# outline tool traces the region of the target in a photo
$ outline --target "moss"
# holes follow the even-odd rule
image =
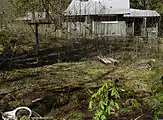
[[[158,106],[159,104],[160,106],[160,103],[156,97],[154,96],[148,96],[142,99],[142,103],[146,106],[149,106],[149,108],[154,108]]]
[[[71,101],[74,103],[80,103],[84,100],[87,100],[89,98],[88,94],[84,91],[75,91],[77,92],[73,92],[71,96]]]
[[[52,120],[56,119],[56,116],[52,115],[47,115],[43,117],[45,118],[44,119]]]
[[[98,62],[94,61],[84,61],[86,62],[70,63],[62,63],[51,65],[44,66],[42,67],[25,69],[9,71],[11,75],[11,76],[8,80],[8,82],[2,83],[0,87],[4,89],[4,91],[9,92],[18,90],[21,91],[21,88],[23,93],[28,92],[28,90],[45,88],[48,89],[53,89],[60,88],[66,86],[72,85],[76,85],[76,86],[82,83],[84,83],[90,80],[96,79],[97,78],[101,75],[108,71],[110,68],[108,70],[108,66],[106,66]],[[21,97],[21,95],[17,95],[17,97]]]
[[[20,102],[18,101],[11,101],[8,103],[8,107],[11,109],[14,109],[20,105]]]
[[[31,106],[33,104],[31,100],[25,100],[24,103],[25,106]]]
[[[84,115],[81,111],[77,110],[72,110],[74,111],[71,111],[65,115],[66,116],[62,119],[69,120],[83,120],[84,119]]]

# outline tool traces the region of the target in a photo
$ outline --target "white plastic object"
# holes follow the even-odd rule
[[[2,113],[2,116],[3,120],[18,120],[16,116],[17,111],[23,109],[27,110],[28,112],[29,110],[29,114],[28,118],[30,118],[32,114],[32,112],[30,108],[26,107],[19,107],[17,108],[12,111],[10,111]]]

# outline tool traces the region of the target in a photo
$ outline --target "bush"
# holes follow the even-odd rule
[[[0,48],[3,48],[3,52],[8,53],[13,53],[17,51],[18,52],[27,50],[30,46],[30,39],[29,37],[30,35],[26,33],[25,32],[20,30],[18,31],[16,30],[6,29],[1,31],[0,32],[0,44],[2,47]]]

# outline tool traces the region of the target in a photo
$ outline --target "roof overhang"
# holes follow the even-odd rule
[[[160,14],[158,13],[154,10],[144,10],[134,9],[130,9],[130,13],[126,14],[124,14],[124,17],[160,17]]]
[[[123,14],[121,15],[125,14],[129,14],[129,12],[130,14],[129,9],[102,9],[104,10],[95,11],[97,10],[93,11],[89,11],[91,10],[85,11],[65,11],[63,14],[66,16],[88,16],[91,15],[89,16],[98,15],[116,15]]]

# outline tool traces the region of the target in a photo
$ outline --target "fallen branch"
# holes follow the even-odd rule
[[[145,114],[143,114],[134,119],[135,120],[137,120],[143,116]]]

